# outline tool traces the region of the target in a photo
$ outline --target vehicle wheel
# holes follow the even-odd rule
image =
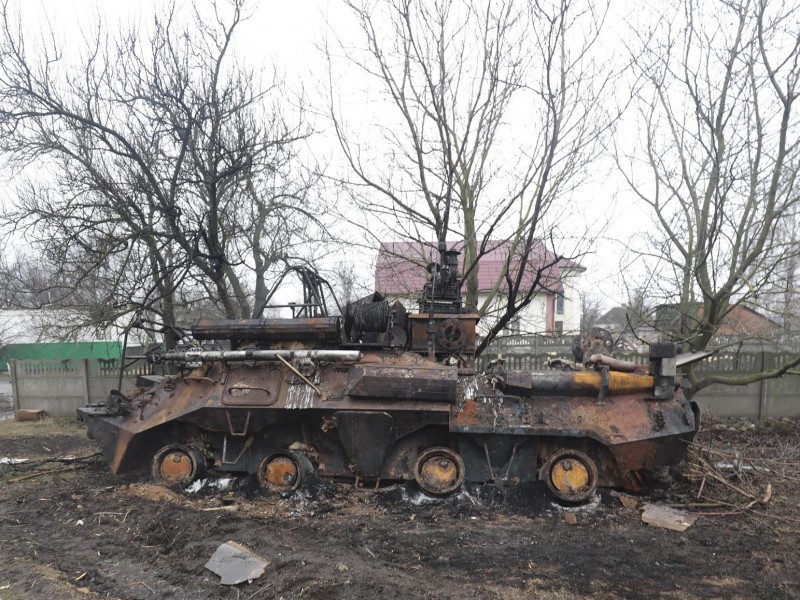
[[[596,490],[598,481],[598,473],[594,461],[586,454],[577,450],[563,449],[550,456],[543,467],[541,473],[541,478],[544,479],[550,493],[558,499],[568,502],[582,502],[588,499]]]
[[[154,479],[168,485],[185,485],[205,475],[207,466],[204,456],[195,448],[179,444],[172,444],[162,448],[154,455],[151,472]]]
[[[313,475],[314,468],[307,456],[301,453],[288,450],[276,450],[270,452],[261,460],[256,475],[260,487],[271,492],[284,493],[291,492],[297,489]]]
[[[446,447],[433,447],[422,452],[418,457],[414,467],[414,478],[421,489],[428,494],[438,496],[447,496],[460,488],[464,480],[465,467],[462,458],[453,450]]]

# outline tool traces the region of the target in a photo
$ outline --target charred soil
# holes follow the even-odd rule
[[[0,599],[25,598],[325,598],[697,598],[800,598],[800,423],[777,420],[761,431],[744,422],[712,423],[700,432],[697,452],[710,464],[719,464],[726,480],[758,501],[767,482],[772,493],[766,503],[736,497],[737,492],[692,464],[677,481],[633,499],[606,490],[579,507],[565,507],[553,502],[539,485],[503,490],[493,486],[471,487],[448,499],[429,499],[410,485],[388,487],[378,492],[357,491],[345,485],[323,484],[289,498],[264,496],[252,480],[210,481],[198,491],[172,490],[149,483],[145,476],[114,477],[81,431],[69,423],[47,421],[37,424],[0,423],[0,458],[29,460],[0,463]],[[270,562],[262,578],[236,586],[224,587],[204,565],[217,547],[229,539],[244,545]],[[644,502],[672,503],[704,514],[684,533],[649,527],[640,521]]]

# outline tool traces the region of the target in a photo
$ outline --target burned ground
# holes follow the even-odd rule
[[[570,508],[553,503],[538,484],[505,492],[491,486],[473,487],[455,497],[439,501],[422,496],[412,485],[395,486],[376,493],[358,492],[347,486],[328,484],[295,498],[263,497],[251,479],[236,480],[224,491],[206,487],[194,493],[152,485],[142,476],[114,477],[99,457],[69,463],[57,460],[65,454],[88,456],[96,450],[75,425],[48,420],[35,424],[0,422],[0,457],[31,459],[25,463],[0,465],[0,599],[27,598],[501,598],[800,598],[800,497],[796,476],[800,478],[800,424],[781,420],[762,432],[744,423],[716,423],[700,432],[699,441],[737,463],[737,456],[767,461],[757,481],[743,473],[728,478],[744,494],[770,483],[771,496],[765,505],[739,497],[724,483],[707,476],[702,498],[696,497],[704,473],[687,471],[693,477],[654,491],[626,509],[616,493],[605,491],[582,507]],[[238,541],[271,562],[264,575],[253,582],[226,588],[203,566],[219,544],[229,540]],[[705,514],[683,534],[642,524],[641,504],[648,500],[682,505]],[[569,525],[564,517],[574,513],[577,523]],[[50,473],[21,479],[44,470]]]

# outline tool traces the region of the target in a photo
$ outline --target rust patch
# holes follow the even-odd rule
[[[278,489],[291,489],[296,481],[298,473],[296,464],[289,457],[279,456],[269,462],[265,469],[264,480],[267,486]]]
[[[159,474],[161,479],[174,483],[180,483],[188,481],[191,475],[193,469],[191,460],[185,453],[177,451],[173,451],[162,458],[159,467]]]

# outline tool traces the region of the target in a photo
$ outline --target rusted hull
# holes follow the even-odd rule
[[[256,473],[262,457],[278,448],[303,448],[320,476],[368,481],[414,479],[415,462],[426,448],[452,448],[464,463],[458,476],[465,481],[510,483],[538,479],[543,462],[555,451],[570,448],[588,454],[597,465],[600,484],[634,489],[639,485],[641,470],[678,463],[698,426],[691,405],[678,390],[670,400],[648,400],[652,377],[615,373],[609,394],[599,401],[596,395],[603,381],[593,372],[577,383],[571,373],[531,378],[530,374],[509,374],[505,392],[498,391],[488,376],[459,376],[457,368],[429,363],[414,354],[388,357],[368,354],[358,364],[319,364],[303,376],[289,365],[274,362],[251,365],[215,363],[182,378],[176,377],[131,398],[131,411],[124,417],[109,416],[102,407],[88,407],[79,411],[92,437],[97,440],[114,473],[144,467],[160,447],[178,440],[202,452],[215,470]]]
[[[423,491],[433,495],[451,494],[466,481],[510,484],[542,478],[553,496],[567,502],[584,502],[601,485],[637,488],[645,470],[679,462],[698,425],[695,413],[678,388],[674,344],[653,344],[647,365],[632,364],[605,356],[612,346],[610,334],[591,333],[591,358],[582,364],[557,361],[567,371],[507,372],[502,358],[491,361],[485,373],[475,374],[478,314],[466,314],[459,289],[458,252],[439,241],[440,262],[427,265],[430,276],[421,294],[418,314],[410,314],[398,301],[391,304],[378,293],[347,303],[342,316],[328,316],[323,290],[324,280],[307,269],[298,269],[305,296],[296,319],[195,321],[192,343],[165,351],[148,353],[148,359],[181,373],[125,395],[113,391],[104,405],[89,406],[78,412],[116,473],[149,465],[154,478],[170,485],[186,484],[211,469],[255,474],[257,483],[268,492],[292,492],[315,474],[377,486],[383,480],[414,480]],[[221,341],[221,345],[203,346],[199,341]]]

